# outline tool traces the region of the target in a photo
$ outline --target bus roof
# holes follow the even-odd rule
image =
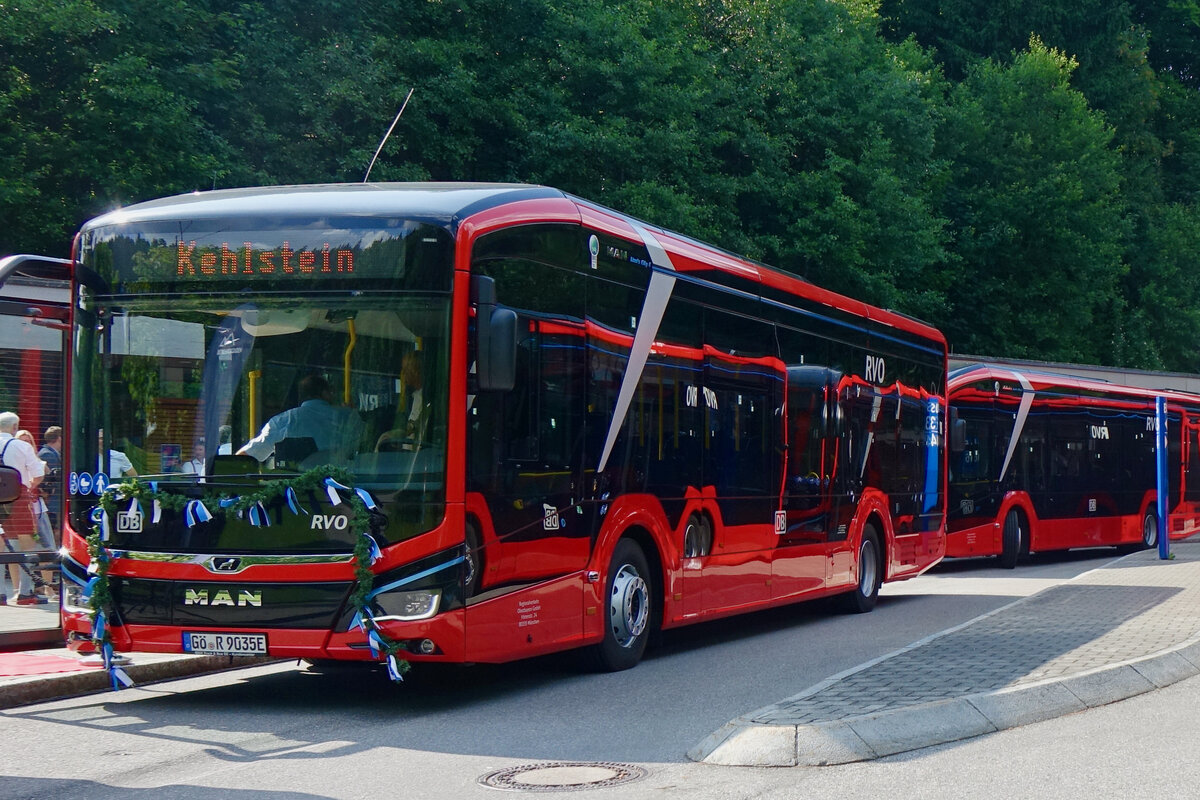
[[[935,327],[900,312],[881,309],[815,286],[803,278],[546,186],[505,183],[414,182],[293,185],[226,189],[178,195],[138,203],[109,212],[86,223],[82,233],[111,226],[178,220],[216,220],[252,217],[299,218],[315,219],[344,217],[407,219],[443,226],[455,236],[463,224],[488,216],[517,224],[556,220],[607,227],[611,232],[637,241],[636,227],[646,228],[658,238],[673,262],[697,264],[752,286],[757,294],[768,288],[803,297],[946,346],[944,336]]]
[[[948,386],[950,394],[980,381],[993,380],[1021,384],[1025,391],[1044,392],[1085,392],[1095,395],[1104,395],[1119,399],[1151,400],[1161,396],[1178,403],[1200,406],[1200,396],[1173,389],[1156,390],[1147,388],[1131,386],[1094,379],[1042,371],[1019,369],[1010,366],[980,363],[961,367],[950,372]]]

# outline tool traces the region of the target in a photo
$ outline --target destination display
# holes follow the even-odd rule
[[[185,292],[236,289],[241,283],[312,289],[339,287],[415,290],[445,290],[450,286],[453,246],[449,233],[437,226],[416,222],[370,220],[371,227],[333,224],[328,220],[302,225],[288,219],[278,227],[225,225],[210,231],[158,222],[141,225],[118,225],[89,232],[81,247],[82,263],[97,276],[90,285],[106,294],[129,294],[176,289]]]
[[[286,240],[276,249],[258,249],[248,241],[238,248],[231,247],[227,241],[217,246],[199,246],[196,240],[177,242],[176,276],[180,277],[253,275],[309,275],[315,272],[345,274],[354,272],[355,250],[339,248],[334,251],[329,242],[324,242],[318,250],[293,249]]]

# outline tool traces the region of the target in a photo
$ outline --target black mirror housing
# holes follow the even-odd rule
[[[476,387],[478,391],[511,391],[515,384],[517,328],[518,320],[514,310],[497,306],[494,280],[488,276],[473,275],[471,279],[471,300],[476,309],[475,370]]]

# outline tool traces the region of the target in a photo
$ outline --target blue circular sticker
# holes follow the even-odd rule
[[[98,495],[103,494],[107,489],[109,485],[109,479],[106,473],[100,472],[96,472],[94,478],[95,488],[94,492]]]
[[[79,475],[75,472],[71,472],[69,475],[69,494],[74,495],[79,493]]]
[[[93,480],[91,474],[84,472],[79,474],[78,479],[78,490],[81,495],[87,495],[91,494],[93,484]]]

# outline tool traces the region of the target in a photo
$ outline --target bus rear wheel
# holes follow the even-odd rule
[[[1024,528],[1022,513],[1015,509],[1010,509],[1005,518],[1002,535],[1002,550],[998,557],[999,566],[1006,569],[1013,569],[1017,565],[1018,559],[1024,549],[1028,547],[1027,534]]]
[[[883,570],[883,562],[878,533],[870,522],[864,526],[860,541],[857,560],[858,580],[854,590],[845,596],[844,608],[852,613],[866,613],[871,611],[877,603],[879,590],[882,582]]]
[[[1143,517],[1140,540],[1135,543],[1119,545],[1116,551],[1122,555],[1126,555],[1144,550],[1157,548],[1158,542],[1158,523],[1157,512],[1152,508],[1148,508]]]
[[[1158,521],[1156,512],[1152,510],[1148,510],[1143,518],[1142,533],[1142,549],[1152,549],[1158,546]]]
[[[593,660],[597,668],[603,671],[619,671],[631,668],[640,661],[650,635],[651,621],[651,605],[650,570],[642,549],[631,539],[621,539],[615,548],[609,567],[603,610],[605,618],[605,631],[603,640],[592,649]]]

